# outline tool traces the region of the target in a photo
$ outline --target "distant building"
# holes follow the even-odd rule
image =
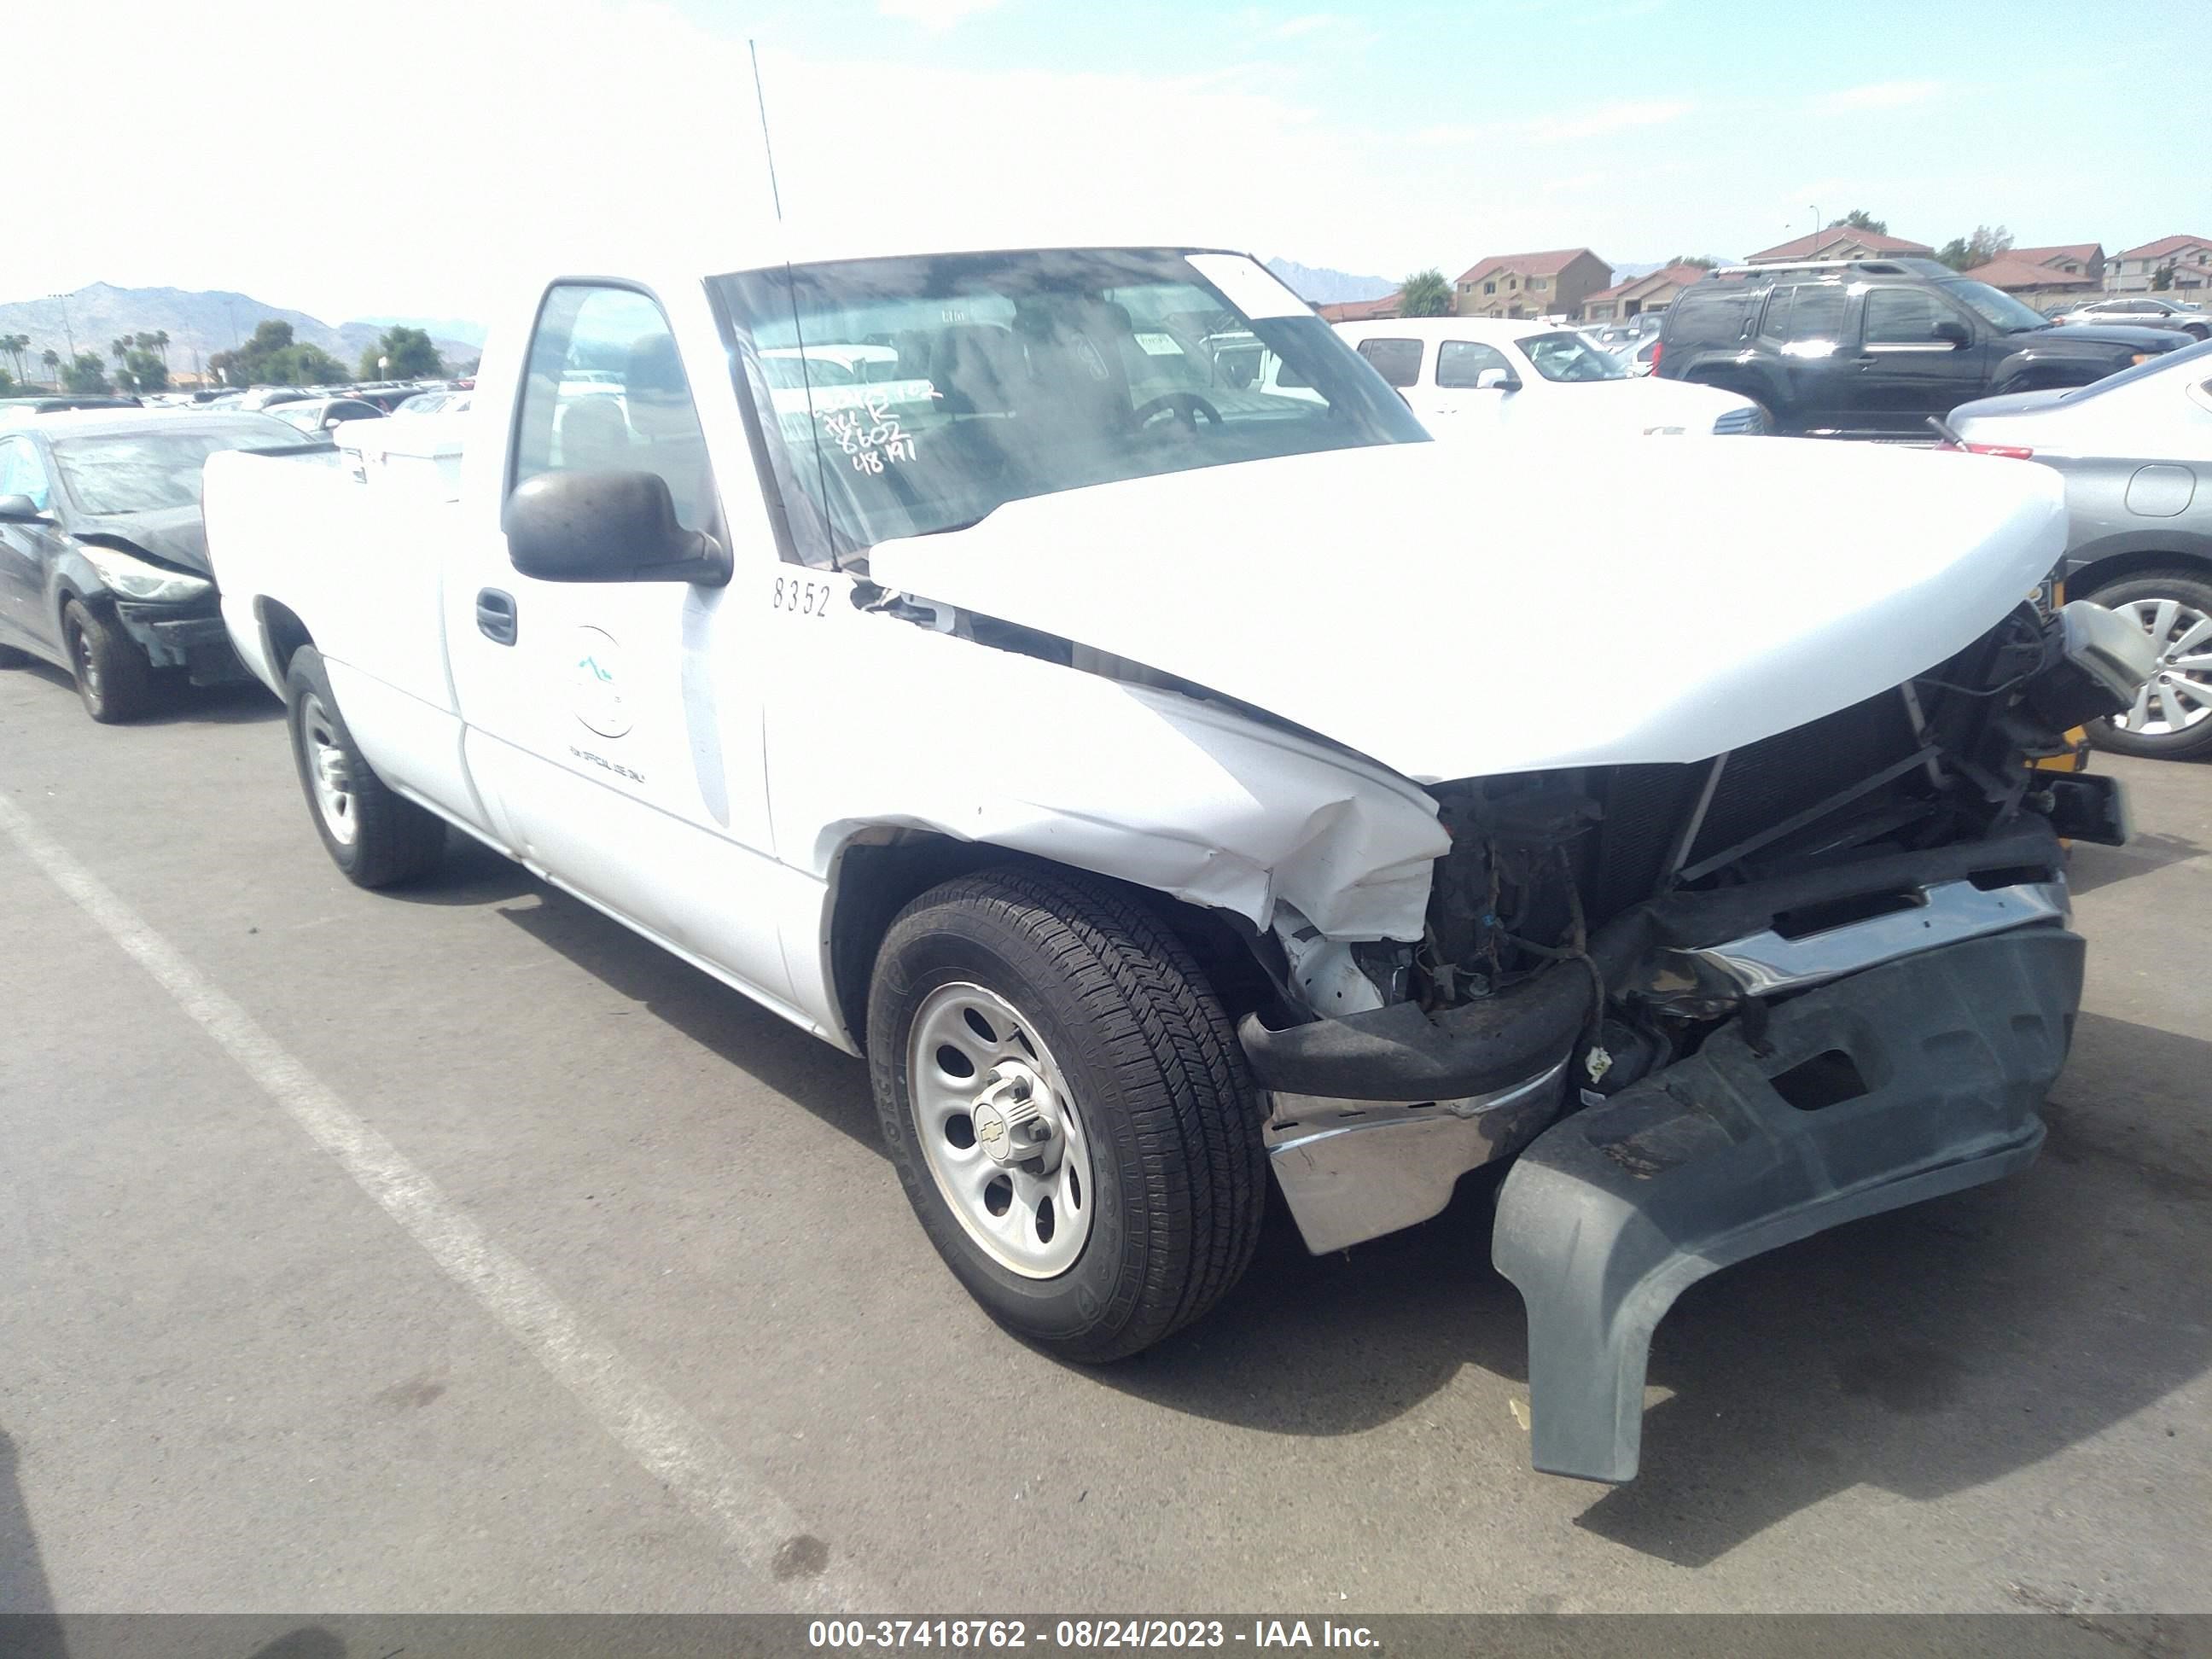
[[[2020,260],[2086,277],[2100,285],[2106,276],[2106,259],[2100,244],[2093,243],[2027,248],[2013,247],[1999,258]]]
[[[1611,266],[1586,247],[1485,257],[1463,273],[1454,285],[1453,313],[1460,316],[1513,319],[1577,314],[1588,299],[1611,283]]]
[[[2106,276],[2106,290],[2118,293],[2142,293],[2154,290],[2159,272],[2170,268],[2172,273],[2170,287],[2178,298],[2201,299],[2212,286],[2212,238],[2177,234],[2124,251],[2114,257]]]
[[[1928,246],[1903,239],[1844,226],[1835,226],[1747,255],[1747,264],[1771,264],[1878,258],[1887,256],[1930,256],[1935,251]]]
[[[2100,288],[2106,263],[2100,245],[2088,244],[2010,250],[1963,274],[2011,294],[2027,303],[2039,307],[2049,301],[2094,294]]]
[[[1691,264],[1671,264],[1592,295],[1583,305],[1581,314],[1583,320],[1602,322],[1622,320],[1648,313],[1663,313],[1683,290],[1705,276],[1704,268]]]
[[[1323,320],[1332,323],[1389,319],[1394,319],[1400,316],[1400,294],[1394,293],[1372,300],[1324,303],[1315,307]]]

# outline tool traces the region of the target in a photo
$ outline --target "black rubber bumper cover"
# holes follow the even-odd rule
[[[1501,1188],[1492,1241],[1495,1265],[1521,1291],[1528,1312],[1533,1464],[1544,1472],[1604,1481],[1626,1481],[1637,1474],[1648,1346],[1656,1326],[1684,1288],[1720,1268],[1842,1223],[1993,1180],[2031,1162],[2045,1135],[2038,1108],[2064,1060],[2081,983],[2082,940],[2063,927],[2040,925],[1952,945],[1876,967],[1772,1007],[1760,1053],[1735,1021],[1717,1031],[1694,1055],[1553,1127],[1523,1152]]]
[[[1511,993],[1431,1015],[1409,1002],[1271,1031],[1252,1015],[1239,1024],[1239,1036],[1256,1079],[1272,1091],[1364,1100],[1457,1099],[1518,1083],[1556,1063],[1586,1023],[1594,993],[1591,977],[1578,962],[1557,964]]]
[[[232,645],[224,620],[210,600],[204,610],[118,601],[115,606],[118,619],[132,638],[141,645],[155,667],[184,667],[194,684],[227,684],[252,678]]]

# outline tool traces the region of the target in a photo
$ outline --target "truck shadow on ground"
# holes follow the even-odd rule
[[[64,1659],[66,1647],[43,1565],[40,1547],[17,1476],[18,1454],[14,1440],[0,1430],[0,1649],[15,1659]]]
[[[2084,1014],[2071,1070],[2054,1092],[2046,1154],[2015,1180],[1857,1223],[1732,1268],[1691,1289],[1657,1331],[1648,1381],[1664,1396],[1646,1411],[1641,1478],[1621,1488],[1591,1487],[1575,1524],[1626,1547],[1687,1567],[1708,1564],[1797,1511],[1861,1484],[1923,1502],[1996,1480],[2102,1433],[2212,1369],[2202,1287],[2212,1273],[2212,1154],[2201,1127],[2180,1120],[2212,1072],[2212,1042]],[[1525,1392],[1526,1334],[1519,1295],[1489,1265],[1495,1173],[1477,1172],[1443,1215],[1422,1226],[1322,1259],[1306,1254],[1279,1200],[1244,1282],[1209,1318],[1136,1360],[1079,1375],[1169,1409],[1265,1432],[1317,1437],[1358,1433],[1407,1414],[1474,1365]],[[734,1066],[854,1139],[881,1151],[866,1069],[557,890],[538,903],[500,907],[500,915]]]
[[[541,884],[517,866],[509,866],[523,876],[522,892],[535,891],[538,902],[501,905],[496,914],[555,951],[687,1037],[835,1128],[880,1153],[883,1150],[866,1064],[801,1030],[560,890]],[[410,896],[436,902],[418,890]]]

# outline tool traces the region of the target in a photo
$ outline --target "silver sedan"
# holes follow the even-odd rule
[[[2049,465],[2064,477],[2070,523],[2063,572],[2069,598],[2090,598],[2137,621],[2159,644],[2159,669],[2129,713],[2091,727],[2092,741],[2118,752],[2165,758],[2212,753],[2212,342],[2155,358],[2084,387],[2021,393],[1970,402],[1952,411],[1948,425],[1970,449]]]
[[[2053,320],[2064,324],[2097,324],[2165,328],[2187,333],[2200,342],[2212,337],[2212,318],[2200,308],[2158,295],[2141,295],[2085,301],[2052,315]]]

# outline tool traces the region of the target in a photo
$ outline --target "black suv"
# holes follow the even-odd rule
[[[2189,343],[2187,336],[2164,329],[2053,324],[2001,289],[1963,276],[1933,259],[1895,258],[1720,268],[1681,294],[1665,315],[1656,374],[1716,386],[1755,399],[1769,411],[1771,430],[1797,435],[1934,440],[1926,422],[1964,401],[2008,392],[2081,386]]]

